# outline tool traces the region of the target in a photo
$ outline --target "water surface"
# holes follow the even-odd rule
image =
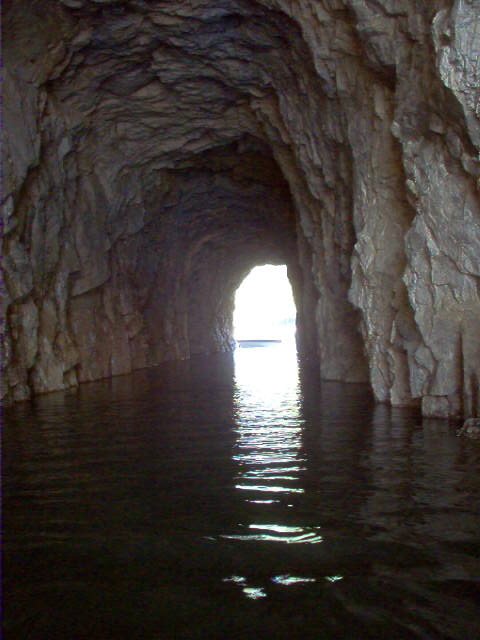
[[[319,382],[297,367],[295,352],[281,344],[266,348],[238,349],[234,359],[227,355],[174,364],[83,386],[76,392],[44,396],[6,411],[3,435],[4,557],[4,638],[28,640],[198,639],[475,638],[480,637],[480,446],[456,437],[453,424],[421,420],[415,411],[374,406],[366,386]]]

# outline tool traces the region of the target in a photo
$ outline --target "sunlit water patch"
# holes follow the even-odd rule
[[[273,577],[272,580],[275,583],[287,586],[316,582],[316,578],[307,577],[293,576],[288,574],[286,575],[282,575]]]
[[[303,421],[300,414],[300,393],[296,353],[292,345],[283,345],[276,347],[270,347],[265,358],[265,348],[238,349],[235,354],[235,392],[234,396],[236,441],[233,458],[239,465],[236,488],[247,493],[246,500],[260,504],[254,497],[257,492],[277,494],[303,493],[301,478],[305,468],[305,453],[302,449],[302,433]]]
[[[260,349],[241,349],[236,354],[175,364],[81,387],[78,392],[48,395],[7,410],[3,438],[4,638],[27,640],[62,640],[69,638],[159,640],[250,638],[316,639],[320,638],[461,639],[478,637],[480,589],[480,512],[479,447],[455,437],[455,425],[421,420],[416,411],[375,407],[365,385],[320,384],[297,367],[295,352],[282,345]]]

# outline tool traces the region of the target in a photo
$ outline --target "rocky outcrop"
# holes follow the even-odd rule
[[[177,358],[230,348],[233,292],[249,269],[264,262],[287,263],[297,305],[300,340],[306,352],[317,353],[321,375],[328,380],[370,381],[377,400],[398,405],[421,403],[425,416],[478,415],[480,367],[479,33],[480,7],[476,1],[350,0],[200,0],[196,1],[90,0],[10,1],[5,12],[4,125],[6,129],[4,174],[5,398],[14,400]]]
[[[457,436],[464,436],[473,440],[480,440],[480,419],[468,418],[465,422],[463,426],[457,431]]]

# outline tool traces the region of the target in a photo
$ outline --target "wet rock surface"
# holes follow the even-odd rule
[[[467,437],[476,440],[480,440],[480,419],[468,418],[464,423],[461,429],[458,430],[457,435]]]
[[[98,2],[83,0],[29,2],[17,0],[5,6],[5,59],[4,263],[6,316],[4,398],[9,401],[175,359],[231,348],[231,305],[235,289],[251,267],[266,262],[287,263],[297,303],[300,340],[308,353],[317,353],[322,378],[349,381],[370,380],[376,399],[396,405],[421,403],[424,416],[478,415],[480,363],[479,35],[480,5],[466,0],[425,2],[377,0],[231,0]]]

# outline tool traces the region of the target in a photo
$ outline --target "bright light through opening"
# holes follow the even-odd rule
[[[279,339],[285,341],[289,339],[294,339],[296,310],[291,287],[287,275],[287,269],[285,265],[279,266],[268,265],[254,268],[245,279],[237,291],[235,299],[234,324],[234,336],[236,340],[275,340]]]

